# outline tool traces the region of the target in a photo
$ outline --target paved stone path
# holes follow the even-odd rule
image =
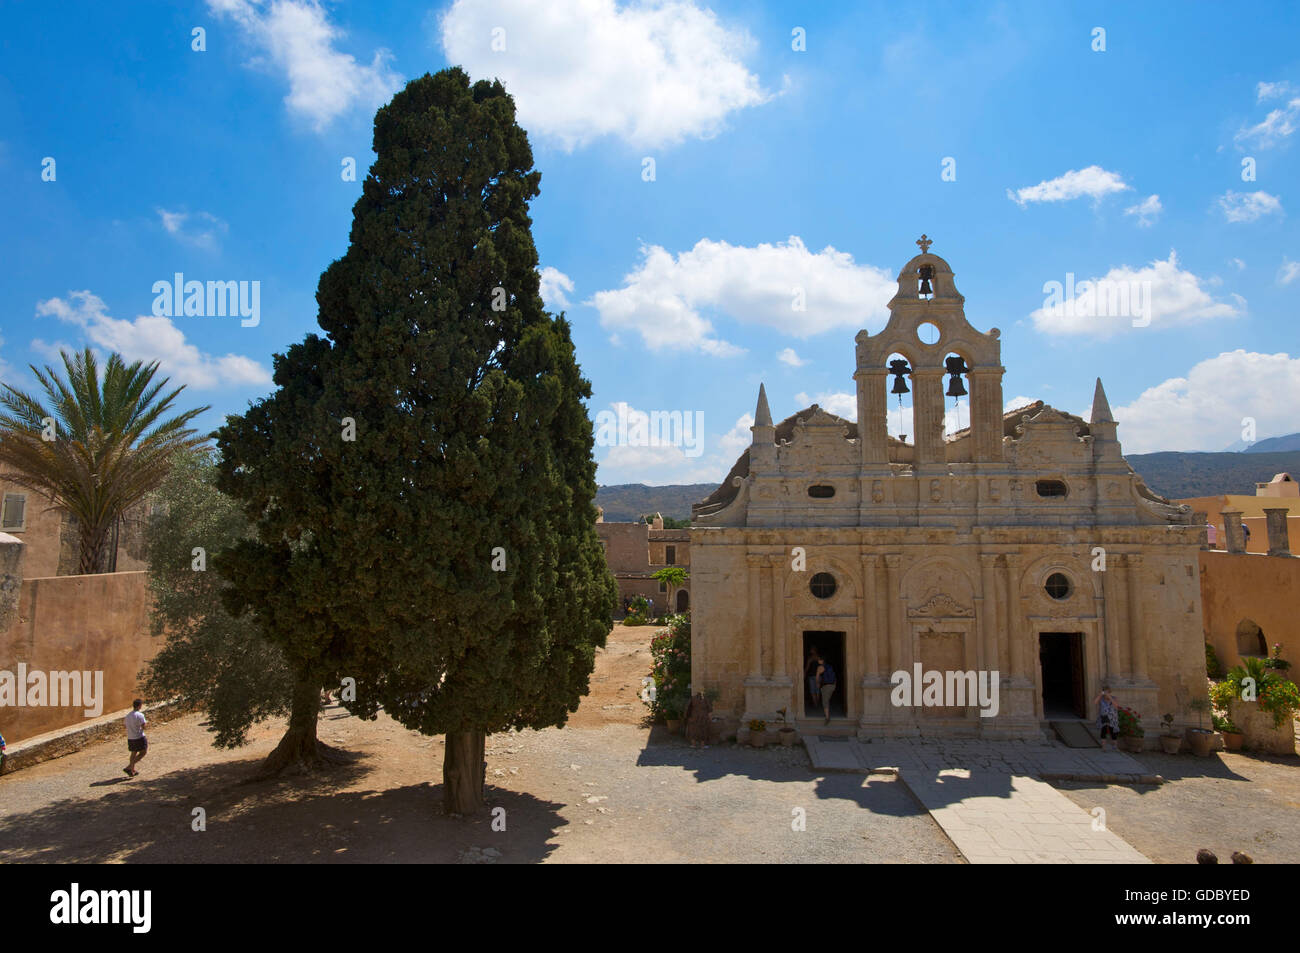
[[[1104,826],[1104,813],[1095,817],[1038,777],[1045,774],[1100,778],[1148,774],[1141,764],[1122,752],[1073,749],[1052,743],[905,740],[863,743],[856,740],[807,737],[805,741],[814,770],[897,773],[970,863],[1150,863],[1148,859]]]

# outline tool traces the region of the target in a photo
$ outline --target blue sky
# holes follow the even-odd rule
[[[569,313],[595,413],[616,407],[704,413],[699,448],[598,446],[601,483],[717,481],[745,446],[760,380],[778,419],[814,401],[853,417],[853,334],[882,328],[895,277],[924,231],[953,268],[972,324],[1002,329],[1005,395],[1087,413],[1096,376],[1103,377],[1126,451],[1223,449],[1240,443],[1246,418],[1261,438],[1300,430],[1300,245],[1295,224],[1300,87],[1300,7],[1283,3],[1253,7],[1249,18],[1211,4],[822,4],[472,0],[428,5],[216,0],[190,4],[0,5],[0,261],[0,378],[31,388],[27,364],[51,362],[60,347],[90,346],[160,362],[191,404],[211,404],[205,428],[269,391],[271,356],[314,330],[318,274],[346,249],[352,206],[369,162],[372,112],[408,79],[457,63],[477,78],[499,76],[515,96],[543,181],[532,211],[548,304]],[[259,282],[260,318],[153,314],[155,282],[185,279]],[[1144,315],[1103,315],[1050,302],[1047,285],[1072,276],[1148,289]],[[346,158],[356,159],[357,182],[341,174]]]

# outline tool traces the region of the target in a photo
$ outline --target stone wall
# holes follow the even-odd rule
[[[65,509],[54,506],[48,498],[8,479],[6,472],[0,472],[0,499],[7,493],[23,494],[26,498],[24,528],[7,530],[24,544],[24,573],[31,578],[77,574],[80,550],[76,521]],[[118,532],[118,550],[116,568],[120,572],[146,569],[144,554],[144,534],[151,503],[145,500],[129,508],[123,515]]]
[[[138,694],[137,679],[146,662],[154,656],[162,641],[149,635],[149,598],[146,572],[134,571],[108,574],[31,578],[22,581],[16,610],[9,626],[0,632],[0,671],[17,673],[19,663],[25,663],[27,671],[103,672],[102,715],[127,708]],[[0,707],[0,731],[10,744],[43,733],[86,721],[83,707]]]
[[[1269,651],[1275,643],[1281,643],[1283,656],[1300,667],[1300,558],[1202,551],[1200,555],[1200,579],[1204,616],[1204,639],[1212,645],[1225,670],[1239,663],[1242,655],[1238,642],[1238,629],[1242,628],[1243,645],[1249,641],[1250,623],[1262,633]],[[1288,674],[1295,680],[1298,669],[1293,667]]]

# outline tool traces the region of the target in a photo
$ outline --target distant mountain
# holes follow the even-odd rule
[[[1278,441],[1300,441],[1299,434],[1260,441],[1248,452],[1165,452],[1126,455],[1128,462],[1154,492],[1171,499],[1227,494],[1254,495],[1256,483],[1270,480],[1275,473],[1286,471],[1300,478],[1300,447],[1282,452],[1257,452],[1258,447]],[[597,501],[604,509],[604,518],[611,522],[632,522],[646,514],[657,512],[668,518],[689,519],[691,503],[700,502],[717,488],[717,483],[659,486],[631,484],[598,487]]]
[[[702,501],[717,488],[717,484],[702,484],[651,486],[640,484],[624,484],[598,487],[597,502],[604,510],[604,519],[609,522],[634,522],[644,515],[659,512],[662,516],[680,519],[690,519],[691,504]]]
[[[1203,453],[1165,452],[1126,455],[1128,462],[1154,492],[1171,499],[1227,494],[1254,495],[1256,483],[1268,481],[1278,472],[1300,473],[1300,449],[1284,452],[1252,452],[1209,452]],[[1256,448],[1270,441],[1256,443]],[[1291,440],[1287,437],[1272,440]]]
[[[1257,442],[1245,448],[1244,453],[1265,453],[1291,451],[1300,451],[1300,432],[1290,435],[1268,438]]]

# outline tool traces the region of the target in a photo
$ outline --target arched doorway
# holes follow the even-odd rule
[[[687,611],[689,604],[689,595],[686,589],[681,589],[677,592],[676,599],[676,611],[680,613]]]
[[[1238,654],[1242,656],[1268,656],[1267,642],[1261,627],[1251,619],[1247,618],[1240,621],[1236,629],[1236,637]]]

